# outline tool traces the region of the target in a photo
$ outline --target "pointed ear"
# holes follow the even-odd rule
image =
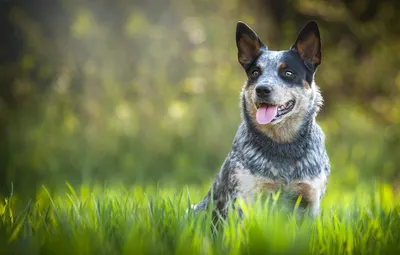
[[[315,21],[311,21],[302,29],[298,36],[296,41],[290,49],[297,51],[302,59],[306,61],[306,60],[312,63],[315,69],[320,63],[322,59],[321,46],[321,42],[319,29],[317,24]]]
[[[251,64],[258,55],[260,50],[264,45],[261,41],[256,33],[247,25],[243,22],[239,21],[236,28],[236,42],[238,50],[238,59],[241,65],[246,68],[247,65]]]

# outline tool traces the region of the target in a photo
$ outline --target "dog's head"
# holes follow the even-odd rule
[[[314,74],[321,61],[321,41],[317,22],[311,21],[300,32],[295,42],[289,50],[281,51],[270,51],[253,30],[243,22],[237,22],[236,41],[238,49],[238,60],[246,72],[248,78],[242,90],[242,95],[244,102],[244,113],[255,126],[270,137],[279,142],[288,142],[292,140],[307,117],[314,117],[323,101],[318,88],[314,82]]]

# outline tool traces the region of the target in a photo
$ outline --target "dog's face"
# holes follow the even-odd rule
[[[246,105],[246,112],[250,117],[253,123],[262,131],[279,142],[287,142],[292,139],[306,116],[311,112],[317,112],[321,99],[318,88],[313,82],[314,74],[318,65],[321,63],[321,44],[319,30],[317,24],[312,21],[305,26],[291,48],[285,51],[270,51],[261,41],[255,32],[245,24],[241,22],[237,23],[236,37],[236,41],[238,49],[238,60],[245,70],[248,78],[244,86],[242,91]]]

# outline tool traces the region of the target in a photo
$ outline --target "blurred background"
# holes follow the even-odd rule
[[[151,0],[147,1],[127,0],[1,0],[0,8],[0,193],[9,194],[12,183],[14,189],[28,194],[43,184],[53,187],[64,185],[65,181],[75,184],[111,183],[165,185],[201,185],[211,182],[229,151],[240,120],[239,93],[246,76],[236,58],[235,29],[237,20],[243,20],[256,30],[264,42],[273,50],[288,49],[305,23],[313,18],[319,23],[323,42],[323,60],[315,78],[326,101],[318,120],[326,133],[328,150],[332,163],[332,182],[348,189],[363,181],[383,180],[397,186],[400,180],[400,25],[397,15],[400,8],[400,1],[358,0],[354,1],[288,0]]]

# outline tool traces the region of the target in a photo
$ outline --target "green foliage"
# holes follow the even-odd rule
[[[317,84],[321,87],[326,104],[318,119],[326,134],[334,181],[350,187],[365,179],[377,178],[394,182],[399,179],[400,109],[399,36],[394,8],[381,4],[372,20],[363,21],[357,16],[365,6],[361,3],[349,5],[347,1],[333,4],[328,1],[292,1],[286,5],[281,1],[188,1],[184,0],[170,1],[102,1],[94,6],[91,1],[54,1],[56,9],[37,15],[34,9],[16,5],[9,14],[10,19],[23,38],[21,53],[16,62],[0,66],[0,83],[8,84],[17,106],[13,107],[0,99],[0,122],[8,124],[0,127],[4,133],[5,143],[0,144],[1,162],[6,172],[0,172],[0,187],[4,193],[12,182],[16,190],[34,191],[37,185],[45,184],[54,188],[67,180],[74,184],[103,182],[188,184],[203,182],[214,177],[228,152],[240,119],[239,93],[246,76],[236,59],[237,53],[234,34],[237,20],[243,20],[252,26],[271,49],[289,49],[300,27],[311,17],[319,22],[323,41],[323,61],[316,75]],[[273,9],[282,2],[286,8]]]
[[[171,188],[160,188],[136,186],[130,189],[118,188],[106,188],[81,186],[77,191],[68,184],[66,189],[54,193],[44,187],[38,190],[35,200],[25,204],[14,196],[0,200],[0,243],[3,251],[7,254],[239,254],[395,254],[400,252],[400,199],[389,185],[364,186],[359,184],[356,193],[345,192],[330,187],[324,200],[322,215],[315,220],[308,218],[301,220],[292,213],[281,213],[273,203],[267,206],[257,201],[251,207],[240,201],[245,216],[241,221],[235,212],[231,212],[229,217],[218,226],[211,225],[211,212],[206,212],[196,215],[191,212],[185,214],[188,204],[199,201],[206,189],[190,188],[188,192]]]

